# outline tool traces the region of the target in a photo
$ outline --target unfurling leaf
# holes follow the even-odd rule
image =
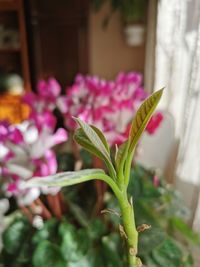
[[[103,138],[103,135],[100,130],[95,127],[92,128],[92,127],[83,121],[78,118],[74,118],[79,125],[82,129],[85,134],[95,148],[103,154],[104,156],[105,157],[110,160],[110,155],[108,151],[108,147],[107,145],[105,146],[104,142],[106,142],[105,138]],[[99,136],[100,133],[100,138]]]
[[[110,154],[110,149],[106,139],[104,135],[101,131],[101,130],[94,126],[95,125],[90,125],[93,130],[94,130],[101,140],[109,154]]]
[[[85,149],[99,158],[104,161],[109,171],[110,175],[113,179],[116,179],[116,173],[110,157],[110,150],[105,137],[101,131],[93,125],[91,126],[85,123],[79,119],[75,119],[79,124],[81,128],[77,129],[75,132],[74,136],[74,140]]]
[[[74,136],[74,140],[81,146],[89,152],[94,155],[98,157],[103,160],[105,159],[105,156],[93,145],[84,132],[82,128],[79,128],[75,131]]]
[[[129,149],[129,153],[132,153],[135,147],[145,128],[146,127],[149,120],[157,105],[158,104],[163,92],[163,89],[161,89],[153,94],[148,98],[144,101],[138,110],[134,119],[132,123],[131,129],[129,135],[130,145]]]

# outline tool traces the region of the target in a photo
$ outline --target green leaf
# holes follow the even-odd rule
[[[181,219],[177,217],[173,217],[172,219],[171,217],[170,223],[173,228],[174,229],[178,230],[187,240],[192,242],[193,244],[198,245],[200,246],[200,235],[196,233],[194,233],[190,227]]]
[[[78,118],[74,118],[75,120],[83,130],[86,135],[96,149],[101,152],[104,156],[106,158],[109,160],[110,160],[110,156],[108,150],[107,151],[107,146],[104,145],[104,142],[102,142],[102,135],[103,135],[99,129],[98,130],[97,132],[89,125],[83,121]],[[99,137],[99,132],[100,134],[101,137]],[[97,129],[96,127],[93,128]],[[105,139],[104,137],[103,139]]]
[[[64,172],[58,173],[54,175],[50,175],[45,177],[34,177],[25,183],[24,186],[25,188],[37,186],[48,186],[61,187],[73,185],[77,184],[91,180],[97,179],[101,179],[101,177],[104,173],[104,171],[100,169],[87,169],[78,171],[70,172]]]
[[[85,149],[99,158],[103,160],[107,160],[107,158],[93,145],[87,136],[84,132],[82,128],[79,128],[75,131],[74,136],[74,140]]]
[[[74,140],[85,149],[99,158],[104,161],[109,171],[111,177],[114,179],[116,178],[116,173],[111,160],[110,155],[109,157],[110,153],[109,148],[106,140],[102,133],[101,134],[100,130],[93,126],[91,128],[95,133],[96,135],[96,131],[98,133],[100,137],[99,138],[103,145],[105,144],[106,153],[109,155],[107,156],[98,149],[91,141],[85,133],[83,129],[81,128],[77,129],[75,132],[74,136]],[[94,129],[96,130],[93,130]]]
[[[138,245],[140,255],[144,255],[142,256],[149,254],[154,249],[165,239],[166,235],[164,231],[159,227],[155,226],[151,226],[151,228],[141,233],[140,232],[139,239],[139,247]]]
[[[90,125],[93,130],[94,130],[101,140],[105,147],[108,153],[110,154],[110,149],[106,139],[104,135],[101,131],[101,130],[94,126],[95,125]]]
[[[61,247],[61,251],[64,258],[67,262],[73,261],[77,261],[83,256],[80,250],[79,249],[79,244],[76,233],[76,230],[74,226],[70,224],[66,223],[62,223],[60,226],[59,231],[59,233],[62,239]]]
[[[161,266],[165,266],[176,267],[181,266],[182,259],[183,255],[182,252],[175,242],[174,242],[170,239],[166,239],[163,243],[152,252],[152,255],[155,261]]]
[[[119,245],[121,242],[119,235],[118,235],[115,233],[114,233],[107,236],[104,236],[102,239],[102,255],[105,260],[107,266],[123,267],[124,265],[124,263],[122,261],[122,257],[120,254]]]
[[[36,245],[43,241],[47,240],[51,241],[55,239],[54,238],[56,234],[57,230],[58,222],[56,218],[52,218],[44,223],[44,225],[41,229],[36,231],[33,237],[33,243]]]
[[[44,241],[40,243],[36,249],[33,255],[33,267],[67,267],[67,264],[63,258],[58,246],[53,244],[48,241]]]
[[[89,229],[89,235],[92,240],[95,241],[99,240],[102,236],[106,234],[106,226],[104,222],[101,221],[103,220],[97,219],[93,219],[90,223],[89,227],[88,231]]]
[[[101,180],[107,183],[112,189],[116,196],[122,195],[118,187],[115,182],[115,181],[111,180],[113,179],[107,175],[106,175],[104,171],[100,169],[86,169],[84,170],[77,171],[71,172],[66,172],[58,173],[54,175],[50,175],[45,177],[34,177],[31,179],[23,183],[22,187],[25,189],[25,188],[36,187],[48,186],[55,187],[61,187],[73,185],[92,180]]]
[[[148,256],[147,254],[144,258],[144,262],[145,266],[152,267],[163,267],[161,266],[157,263],[155,262],[150,253]]]
[[[163,89],[160,90],[154,93],[144,101],[138,110],[134,119],[132,123],[131,129],[129,135],[130,145],[129,149],[129,153],[132,153],[138,141],[147,125],[148,122],[157,105],[158,104],[163,92]]]
[[[24,219],[20,218],[15,221],[7,228],[3,234],[3,241],[4,249],[10,254],[14,254],[18,253],[21,248],[21,245],[26,241],[27,237],[27,236],[31,230],[31,227],[28,221]]]

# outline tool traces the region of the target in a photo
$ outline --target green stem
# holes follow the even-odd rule
[[[131,166],[134,152],[134,150],[127,158],[125,166],[124,175],[124,180],[125,188],[127,188],[129,183],[130,175]]]
[[[138,244],[138,233],[136,228],[135,221],[133,205],[128,200],[127,194],[127,190],[125,188],[122,192],[118,187],[117,184],[108,176],[104,174],[102,174],[97,177],[102,180],[103,180],[109,184],[118,200],[120,206],[124,233],[125,235],[127,246],[128,263],[128,267],[138,267],[137,259],[136,254],[137,256]]]
[[[135,223],[134,212],[132,204],[128,201],[127,197],[127,193],[123,194],[123,200],[121,201],[119,200],[121,211],[122,218],[124,231],[127,244],[128,264],[129,267],[137,267],[137,258],[136,258],[138,247],[138,234]]]

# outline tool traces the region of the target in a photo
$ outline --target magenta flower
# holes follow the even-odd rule
[[[51,130],[54,131],[56,123],[56,118],[53,114],[53,110],[56,108],[57,104],[58,96],[60,95],[61,89],[60,85],[58,83],[54,78],[51,78],[47,81],[41,80],[38,82],[37,89],[37,94],[30,92],[26,93],[23,97],[23,102],[27,104],[30,108],[30,114],[29,119],[33,121],[37,126],[40,131],[43,127],[46,127]]]
[[[23,190],[23,181],[31,178],[34,176],[45,176],[56,173],[57,169],[57,162],[55,153],[52,149],[54,146],[67,140],[67,134],[65,130],[61,128],[54,133],[45,128],[39,130],[36,126],[28,121],[26,121],[19,126],[10,125],[1,123],[0,126],[4,125],[4,130],[2,126],[0,131],[4,133],[4,138],[0,142],[0,177],[3,182],[5,193],[9,196],[15,196],[19,205],[29,205],[42,193],[53,193],[58,192],[59,188],[53,189],[46,189],[42,191],[38,188]]]
[[[125,73],[121,72],[114,81],[107,81],[96,76],[84,76],[79,74],[76,76],[74,84],[66,90],[66,95],[58,98],[58,106],[64,117],[66,127],[70,129],[75,129],[76,124],[72,118],[72,116],[78,117],[88,123],[94,124],[104,132],[110,144],[110,145],[123,143],[122,142],[126,139],[128,126],[134,114],[141,103],[148,95],[144,90],[142,86],[142,75],[135,72]]]
[[[146,131],[150,134],[154,134],[157,129],[161,123],[163,119],[164,118],[162,113],[161,112],[157,112],[156,114],[152,116],[146,128]]]

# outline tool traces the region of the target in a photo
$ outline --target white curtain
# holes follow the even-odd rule
[[[161,107],[171,112],[175,119],[176,135],[180,141],[180,147],[177,161],[176,176],[180,179],[200,187],[200,0],[158,0],[158,7],[157,31],[156,52],[155,90],[165,86],[166,88],[164,96],[161,103]],[[200,199],[195,220],[200,222]]]
[[[178,158],[177,174],[180,178],[195,184],[200,184],[200,0],[160,0],[158,4],[157,41],[156,52],[155,90],[161,87],[166,86],[165,94],[161,103],[162,108],[166,109],[172,113],[175,119],[176,129],[176,136],[180,138],[180,150]]]

